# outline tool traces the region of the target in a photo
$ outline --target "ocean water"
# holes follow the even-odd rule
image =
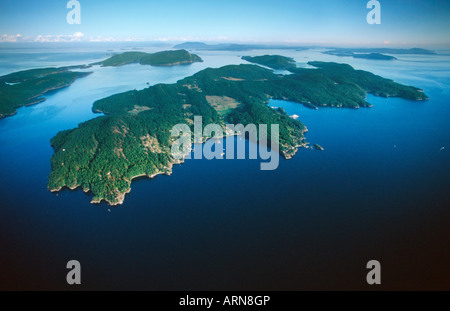
[[[246,52],[197,52],[206,62],[189,66],[166,68],[131,65],[118,68],[90,68],[95,73],[50,96],[40,105],[21,108],[16,116],[0,120],[0,289],[73,289],[66,284],[66,262],[79,259],[82,266],[82,289],[223,290],[371,289],[366,282],[366,263],[374,258],[382,263],[382,289],[450,289],[450,192],[450,59],[448,55],[424,56],[400,56],[397,62],[361,60],[324,55],[320,50],[298,51],[269,50]],[[324,152],[302,148],[292,160],[281,160],[277,171],[261,172],[259,160],[190,160],[174,169],[173,176],[135,180],[123,206],[110,209],[106,204],[90,205],[91,196],[80,191],[62,191],[56,196],[45,189],[53,151],[48,141],[57,133],[97,116],[91,112],[93,101],[119,92],[147,87],[147,83],[171,83],[208,67],[245,63],[239,59],[243,55],[279,54],[294,57],[300,66],[306,67],[309,60],[337,61],[424,89],[431,100],[424,102],[368,97],[374,108],[354,110],[325,108],[315,111],[295,103],[272,101],[270,105],[284,108],[291,115],[297,114],[309,129],[307,140],[324,146]],[[90,63],[106,58],[111,52],[133,49],[152,51],[162,48],[149,46],[91,46],[78,49],[58,46],[52,49],[15,47],[0,50],[0,75],[22,69]]]

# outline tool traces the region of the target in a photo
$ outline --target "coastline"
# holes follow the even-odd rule
[[[80,74],[80,76],[74,78],[73,81],[58,86],[54,86],[47,89],[37,94],[32,97],[27,99],[25,103],[19,105],[12,108],[16,111],[9,114],[1,114],[0,112],[0,119],[13,116],[18,113],[17,109],[24,107],[27,107],[39,104],[44,102],[47,100],[44,96],[53,91],[58,91],[65,88],[70,87],[77,80],[88,76],[94,73],[92,72],[85,72],[87,73]]]
[[[119,193],[117,198],[117,202],[111,202],[104,198],[98,198],[94,197],[90,203],[93,204],[99,204],[104,201],[110,206],[114,206],[123,205],[125,198],[127,194],[131,193],[132,187],[131,189],[132,181],[138,178],[145,177],[149,179],[153,179],[160,175],[165,175],[169,176],[173,174],[172,170],[174,165],[180,165],[184,163],[184,157],[182,161],[170,162],[168,166],[164,167],[165,171],[164,170],[150,175],[145,174],[140,174],[132,177],[128,180],[126,179],[129,183],[129,188],[124,193]],[[81,187],[81,185],[76,185],[72,186],[64,186],[57,189],[48,189],[52,193],[57,193],[65,189],[69,189],[70,191],[74,191]],[[91,189],[82,189],[85,194],[91,192]]]
[[[141,174],[134,176],[129,179],[125,179],[129,184],[127,191],[118,194],[117,198],[117,202],[111,202],[104,198],[98,198],[94,197],[90,203],[93,204],[100,204],[104,201],[111,207],[123,205],[127,194],[131,193],[132,188],[131,186],[134,179],[141,178],[153,179],[160,175],[172,176],[173,172],[173,167],[176,165],[180,165],[185,163],[185,159],[188,154],[184,155],[182,160],[170,162],[167,166],[163,168],[163,171],[160,171],[151,175]],[[307,148],[309,143],[304,142],[304,143],[297,145],[292,149],[293,153],[290,153],[279,151],[280,154],[284,159],[289,160],[293,158],[296,154],[300,148]],[[240,136],[236,133],[231,134],[227,134],[217,137],[204,138],[199,143],[203,145],[212,139],[223,139],[227,137],[236,136]],[[82,186],[80,185],[76,185],[74,186],[64,186],[57,189],[48,189],[52,193],[57,193],[61,191],[65,188],[69,189],[70,191],[74,191]],[[301,141],[305,140],[304,134],[308,132],[307,128],[302,132],[303,138]],[[89,189],[83,189],[83,192],[88,193],[92,191]],[[193,142],[189,153],[192,151]]]

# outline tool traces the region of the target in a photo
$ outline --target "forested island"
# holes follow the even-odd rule
[[[325,54],[336,56],[345,57],[350,57],[362,59],[379,60],[397,60],[397,58],[392,56],[386,55],[379,53],[356,53],[349,51],[334,50],[332,51],[327,51],[322,53]]]
[[[379,60],[385,60],[390,61],[397,60],[397,58],[393,56],[385,54],[404,55],[435,55],[436,53],[430,50],[419,48],[404,49],[386,48],[333,48],[329,50],[321,53],[325,54],[342,57],[350,57],[362,59]]]
[[[352,54],[353,58],[365,59],[376,60],[397,60],[397,58],[392,56],[382,54],[378,53],[372,53],[368,54]]]
[[[0,77],[0,118],[2,118],[13,115],[17,112],[17,108],[40,103],[46,100],[43,96],[49,92],[63,88],[71,85],[76,79],[84,77],[92,73],[90,72],[77,72],[71,71],[77,69],[85,69],[89,66],[75,66],[71,67],[35,69],[17,72]]]
[[[296,63],[294,59],[289,57],[286,57],[278,55],[266,55],[262,56],[255,56],[257,57],[245,56],[241,58],[251,63],[259,64],[273,69],[280,70],[288,70],[296,67]]]
[[[243,44],[227,43],[209,44],[202,42],[185,42],[174,46],[175,49],[180,49],[204,51],[240,51],[263,50],[273,50],[277,49],[282,50],[291,50],[302,51],[310,49],[322,49],[322,46],[302,46],[284,45],[262,44]],[[330,50],[324,53],[340,56],[351,56],[354,54],[370,54],[375,53],[379,54],[410,55],[434,55],[437,53],[429,49],[417,48],[411,48],[407,49],[401,48],[350,48],[328,47],[326,48]]]
[[[226,43],[212,44],[208,44],[201,42],[184,42],[173,47],[176,49],[181,49],[211,51],[240,51],[261,50],[276,49],[295,50],[299,51],[308,49],[308,47],[300,47],[281,45],[275,45],[253,44],[242,44]]]
[[[383,54],[406,55],[434,55],[437,53],[435,51],[419,48],[404,49],[390,48],[329,48],[331,49],[322,53],[339,56],[351,56],[354,54],[369,54],[373,53],[378,54]]]
[[[314,147],[315,150],[321,151],[325,151],[325,150],[321,145],[317,144],[315,144]]]
[[[178,65],[191,64],[197,62],[204,62],[198,55],[192,54],[185,50],[174,50],[172,51],[164,51],[155,53],[135,52],[126,52],[119,54],[113,56],[103,61],[92,64],[95,65],[100,65],[104,67],[116,67],[125,65],[130,64],[138,63],[142,65],[161,66],[174,66]]]
[[[55,152],[51,161],[52,170],[49,177],[48,188],[55,193],[65,187],[72,189],[80,187],[86,192],[90,191],[94,194],[93,203],[105,201],[112,205],[121,204],[131,188],[131,183],[134,178],[141,176],[153,177],[159,174],[171,174],[173,164],[181,163],[171,156],[171,147],[175,138],[171,137],[171,130],[174,125],[182,123],[193,126],[193,116],[202,116],[204,124],[216,123],[225,126],[226,122],[233,124],[268,124],[280,124],[280,153],[286,158],[293,157],[299,148],[306,145],[304,134],[307,129],[301,122],[291,118],[281,109],[272,109],[267,105],[270,99],[286,100],[303,104],[311,108],[326,107],[340,107],[355,108],[372,106],[366,101],[367,93],[385,97],[394,96],[414,100],[428,100],[422,90],[409,86],[405,86],[364,71],[355,70],[349,65],[333,63],[309,62],[318,69],[289,68],[293,75],[277,75],[271,70],[255,65],[231,65],[216,69],[209,68],[173,84],[159,84],[140,91],[131,91],[115,95],[95,102],[92,109],[96,112],[101,112],[105,115],[81,124],[75,129],[61,132],[51,140]]]

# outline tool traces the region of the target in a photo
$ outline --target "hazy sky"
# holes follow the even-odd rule
[[[307,44],[404,45],[431,45],[450,44],[450,0],[380,0],[382,11],[382,25],[369,25],[366,21],[368,0],[181,0],[79,0],[81,7],[81,25],[69,25],[66,21],[66,16],[69,11],[66,7],[67,0],[0,0],[0,41],[105,41],[112,40],[229,41],[293,43]]]

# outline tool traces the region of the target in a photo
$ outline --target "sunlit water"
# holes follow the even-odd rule
[[[450,240],[450,124],[450,58],[446,56],[400,56],[397,62],[363,60],[325,55],[319,51],[272,51],[242,52],[196,52],[206,61],[188,66],[167,68],[133,65],[116,68],[92,67],[93,74],[77,81],[71,86],[48,96],[45,103],[20,109],[17,115],[0,121],[0,176],[1,180],[0,235],[0,288],[37,289],[65,289],[66,262],[73,259],[80,260],[83,270],[83,288],[90,289],[292,289],[365,289],[366,263],[373,258],[383,262],[383,288],[403,289],[429,287],[449,289],[450,276],[448,244]],[[414,102],[398,99],[381,99],[369,95],[368,100],[375,107],[371,109],[329,109],[311,110],[294,103],[272,101],[269,105],[282,107],[291,115],[297,114],[309,129],[307,140],[324,146],[325,152],[303,149],[290,161],[281,160],[278,171],[261,172],[258,160],[192,160],[174,168],[173,175],[135,181],[124,205],[110,210],[106,204],[90,205],[91,196],[78,191],[63,191],[57,196],[47,191],[46,184],[53,152],[49,142],[59,131],[76,127],[79,123],[97,117],[91,110],[94,101],[119,92],[142,88],[159,83],[173,83],[205,68],[244,63],[239,55],[279,54],[294,57],[300,66],[307,67],[307,62],[313,60],[344,62],[403,83],[423,88],[430,98],[429,102]],[[76,51],[61,47],[51,51],[43,49],[0,49],[0,75],[23,69],[91,63],[134,46],[109,47],[91,46]],[[143,46],[143,51],[154,51],[162,48]]]

